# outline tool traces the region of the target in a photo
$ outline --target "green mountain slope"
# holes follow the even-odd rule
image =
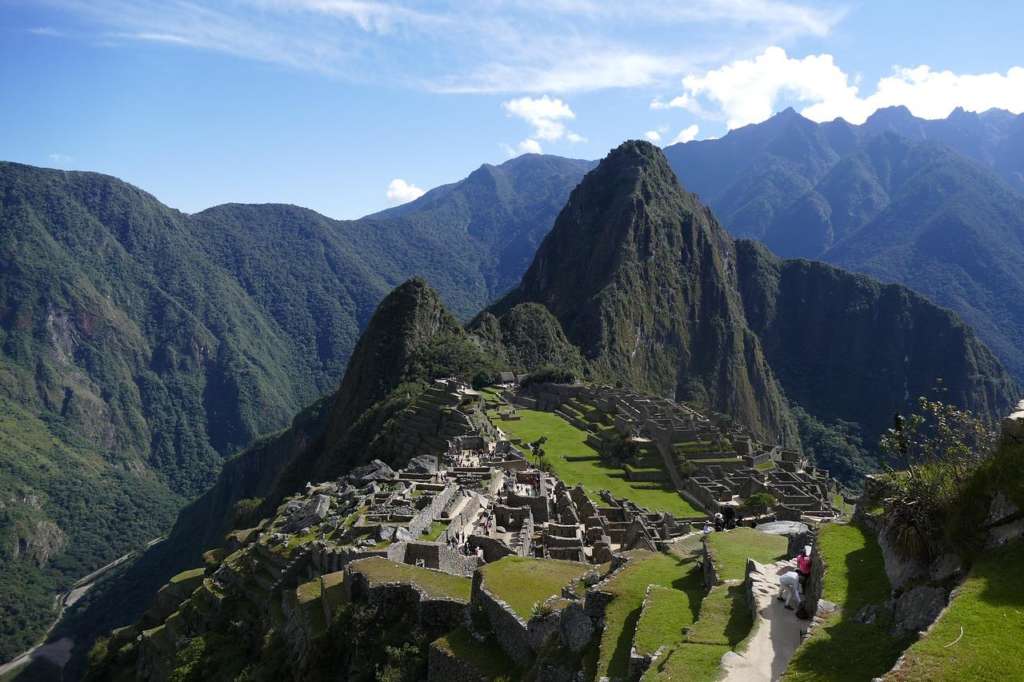
[[[1024,332],[1024,281],[1021,276],[1024,259],[1024,183],[1024,117],[995,110],[976,115],[958,110],[945,120],[916,119],[904,108],[880,109],[860,127],[839,120],[818,125],[788,110],[763,123],[736,130],[720,139],[670,146],[665,151],[681,180],[707,200],[733,235],[758,238],[780,256],[819,259],[890,282],[902,283],[962,315],[1018,379],[1024,378],[1024,355],[1019,340]]]
[[[541,303],[559,320],[569,340],[579,346],[595,377],[621,381],[642,390],[705,404],[720,412],[734,415],[761,437],[795,442],[795,428],[755,335],[747,328],[733,272],[728,261],[732,241],[703,205],[680,187],[660,150],[649,143],[628,142],[615,149],[575,189],[518,288],[493,308],[498,314],[523,301]]]
[[[41,562],[29,563],[15,541],[0,547],[0,568],[23,577],[0,588],[0,596],[26,625],[9,638],[0,631],[0,660],[17,652],[41,632],[51,609],[46,600],[23,601],[17,585],[32,583],[53,591],[165,530],[176,508],[211,485],[224,459],[262,434],[285,426],[298,410],[336,387],[361,331],[388,290],[416,273],[430,278],[459,316],[470,317],[524,271],[533,248],[589,162],[531,155],[497,166],[483,166],[465,180],[433,190],[416,202],[355,221],[335,221],[298,207],[277,205],[224,205],[190,216],[165,207],[149,194],[109,176],[0,163],[0,397],[35,420],[30,430],[53,447],[30,449],[21,422],[4,421],[0,435],[13,445],[0,453],[0,501],[8,511],[0,520],[0,532],[32,545],[34,528],[51,528],[12,520],[30,517],[55,526],[77,554],[62,564],[58,550]],[[96,503],[97,522],[126,529],[116,542],[103,542],[85,532],[92,521],[70,512],[98,497],[135,496],[145,490],[146,499],[117,509]],[[24,463],[38,463],[40,472],[68,467],[70,452],[89,475],[73,486],[58,476],[29,476]],[[140,535],[119,517],[152,506]]]
[[[1011,407],[1020,389],[989,350],[956,315],[901,286],[886,284],[821,263],[802,260],[780,260],[759,243],[740,239],[736,243],[737,266],[748,322],[761,340],[769,362],[789,399],[798,407],[802,438],[824,466],[841,480],[851,481],[880,464],[875,446],[882,432],[891,426],[893,414],[910,412],[917,397],[925,394],[967,407],[994,420]],[[821,425],[827,425],[833,443],[822,443]]]

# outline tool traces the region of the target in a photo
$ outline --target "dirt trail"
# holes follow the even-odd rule
[[[727,653],[722,659],[722,666],[725,673],[723,680],[727,682],[773,682],[780,679],[801,641],[801,632],[806,626],[806,622],[797,618],[794,612],[786,609],[783,603],[776,599],[779,588],[778,575],[785,570],[793,570],[793,562],[781,561],[773,564],[762,565],[754,562],[756,570],[749,574],[757,607],[757,615],[748,645],[744,651]]]

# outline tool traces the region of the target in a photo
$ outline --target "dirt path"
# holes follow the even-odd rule
[[[798,619],[793,611],[785,609],[784,604],[776,599],[779,587],[778,574],[784,570],[793,568],[792,562],[782,561],[772,564],[763,565],[754,562],[756,570],[750,574],[757,607],[757,615],[747,647],[743,652],[730,652],[723,657],[722,664],[725,673],[724,682],[773,682],[780,679],[801,641],[801,631],[807,623]]]

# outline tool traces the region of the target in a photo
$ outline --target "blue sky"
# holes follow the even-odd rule
[[[484,162],[499,163],[524,150],[595,159],[626,138],[646,136],[659,143],[721,136],[730,128],[757,121],[790,104],[816,120],[861,120],[876,107],[904,103],[921,117],[945,116],[954,105],[980,111],[993,106],[1024,112],[1024,56],[1018,47],[1024,3],[897,2],[792,2],[777,0],[718,0],[602,2],[598,0],[497,0],[453,3],[356,0],[225,0],[219,3],[175,0],[0,0],[0,158],[37,165],[111,173],[144,188],[172,207],[191,212],[228,201],[296,203],[342,219],[356,217],[414,197],[418,191],[461,178]]]

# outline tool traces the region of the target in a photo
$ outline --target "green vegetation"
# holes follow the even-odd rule
[[[899,682],[924,679],[937,681],[1006,679],[1014,671],[1019,671],[1020,661],[1021,632],[1024,625],[1024,586],[1019,572],[1024,563],[1024,542],[1018,541],[1013,544],[987,553],[976,562],[964,584],[960,587],[948,609],[925,635],[908,649],[901,670],[888,678]]]
[[[507,656],[498,644],[492,638],[479,643],[465,628],[458,628],[435,641],[432,645],[469,664],[488,680],[495,682],[514,682],[520,678],[515,665]]]
[[[640,619],[646,591],[649,585],[657,585],[678,592],[677,602],[686,601],[684,613],[671,614],[667,619],[665,611],[660,611],[646,625],[643,636],[647,646],[662,637],[665,644],[682,639],[682,630],[673,628],[677,622],[683,627],[694,621],[703,592],[701,572],[695,564],[670,555],[638,551],[632,553],[630,562],[605,584],[605,589],[616,596],[605,611],[605,627],[601,637],[598,676],[626,677],[634,632]]]
[[[651,587],[644,607],[637,624],[633,644],[641,655],[653,654],[660,646],[680,641],[686,629],[693,624],[696,614],[692,607],[695,601],[698,606],[703,593],[699,572],[694,567],[687,575],[687,583],[693,583],[689,590],[685,592],[657,585]]]
[[[830,524],[823,527],[818,536],[818,549],[827,567],[823,589],[823,598],[838,604],[842,608],[815,630],[797,651],[790,663],[784,679],[788,682],[809,682],[822,679],[855,682],[880,676],[890,669],[909,641],[892,637],[888,631],[889,623],[883,618],[871,624],[856,623],[853,618],[862,607],[869,604],[882,604],[889,598],[890,588],[879,546],[872,535],[855,525]]]
[[[169,582],[173,584],[183,583],[197,580],[203,576],[205,572],[205,569],[200,567],[179,573],[172,577]]]
[[[422,540],[430,542],[434,542],[447,530],[449,523],[445,521],[434,521],[422,536]]]
[[[695,682],[711,682],[720,676],[720,660],[722,655],[738,646],[748,635],[752,626],[752,616],[746,603],[743,585],[717,585],[699,602],[700,608],[696,621],[687,631],[685,638],[677,643],[649,669],[642,679],[647,680],[691,680]]]
[[[508,556],[481,568],[486,588],[495,596],[505,601],[523,620],[529,620],[534,610],[535,605],[541,604],[550,597],[559,595],[563,588],[586,573],[589,568],[586,564],[565,561],[547,560]]]
[[[407,582],[415,585],[432,597],[451,599],[468,603],[471,592],[471,579],[452,575],[435,570],[417,567],[412,565],[395,563],[381,557],[371,557],[350,564],[352,570],[362,573],[372,585],[390,582]]]
[[[344,224],[294,206],[229,204],[190,215],[166,208],[150,195],[109,176],[0,163],[4,218],[0,240],[0,394],[0,499],[37,499],[43,509],[28,510],[35,519],[56,522],[68,540],[44,568],[31,559],[9,563],[4,542],[0,554],[0,659],[18,652],[43,632],[55,592],[70,582],[168,530],[182,504],[210,487],[225,459],[263,434],[280,429],[305,405],[334,390],[374,307],[394,285],[417,273],[430,278],[464,319],[516,282],[527,264],[524,255],[538,242],[591,162],[532,156],[481,169],[474,179],[447,186],[429,201]],[[28,520],[0,518],[0,536],[27,532]],[[36,448],[33,434],[43,434],[47,442]]]
[[[626,481],[623,469],[603,463],[594,449],[585,443],[586,434],[553,413],[533,410],[519,409],[520,420],[498,421],[498,425],[512,437],[520,438],[524,442],[532,442],[544,436],[548,439],[544,446],[546,461],[555,473],[569,486],[581,482],[590,494],[595,495],[602,489],[607,489],[614,495],[625,498],[656,511],[667,511],[679,517],[703,517],[704,515],[685,500],[673,489],[664,484]]]
[[[737,580],[744,581],[747,559],[751,558],[763,564],[774,562],[785,557],[788,542],[784,536],[768,534],[749,528],[741,527],[730,531],[710,534],[706,539],[721,581]]]

